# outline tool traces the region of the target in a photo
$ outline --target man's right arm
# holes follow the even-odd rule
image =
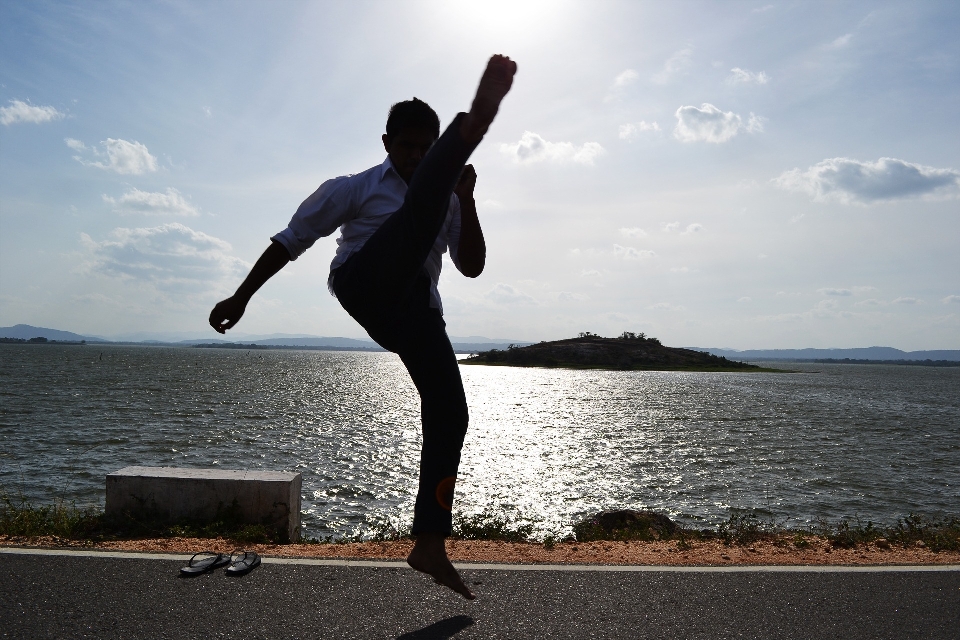
[[[211,312],[209,319],[210,325],[221,334],[235,325],[241,318],[249,301],[257,290],[268,280],[285,266],[290,260],[290,255],[285,247],[278,242],[273,241],[260,257],[246,278],[233,296],[218,303]]]

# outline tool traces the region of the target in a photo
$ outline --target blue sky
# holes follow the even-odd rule
[[[135,333],[215,335],[205,324],[211,305],[228,294],[305,197],[327,178],[363,170],[384,160],[380,137],[390,103],[416,96],[431,103],[445,123],[467,106],[487,55],[501,51],[519,62],[519,75],[499,117],[473,159],[479,175],[477,201],[488,244],[487,270],[476,281],[461,277],[447,260],[440,287],[450,334],[535,340],[640,330],[669,344],[753,348],[892,346],[904,349],[960,348],[960,38],[960,6],[953,2],[743,3],[513,2],[9,3],[0,4],[0,325],[25,323],[111,337]],[[235,332],[365,336],[324,288],[336,238],[330,236],[282,272],[256,296]]]

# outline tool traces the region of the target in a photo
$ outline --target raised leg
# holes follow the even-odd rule
[[[446,217],[451,195],[464,166],[494,118],[504,97],[511,87],[516,65],[506,57],[497,55],[491,58],[481,78],[470,112],[457,117],[423,159],[410,181],[403,205],[371,236],[360,250],[339,268],[333,285],[342,302],[341,292],[388,306],[406,298],[431,250]]]
[[[481,79],[469,113],[460,123],[460,132],[465,141],[480,141],[498,112],[500,104],[512,86],[513,78],[517,70],[517,65],[508,57],[497,54],[491,57]]]

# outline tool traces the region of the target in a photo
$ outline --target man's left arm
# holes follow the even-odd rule
[[[467,277],[476,278],[481,274],[485,266],[486,246],[481,226],[479,221],[473,192],[476,182],[477,175],[473,166],[469,164],[464,167],[459,181],[454,191],[460,202],[461,224],[457,255],[461,272]]]

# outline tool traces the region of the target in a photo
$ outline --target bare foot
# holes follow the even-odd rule
[[[437,583],[448,587],[470,600],[476,597],[464,583],[459,574],[447,557],[444,544],[444,538],[441,534],[433,533],[423,533],[418,535],[413,549],[407,559],[407,564],[416,570],[430,575]]]
[[[513,78],[517,70],[517,65],[508,57],[497,54],[491,57],[481,79],[469,113],[461,122],[460,132],[462,137],[469,142],[481,140],[497,113],[501,102],[512,86]]]

